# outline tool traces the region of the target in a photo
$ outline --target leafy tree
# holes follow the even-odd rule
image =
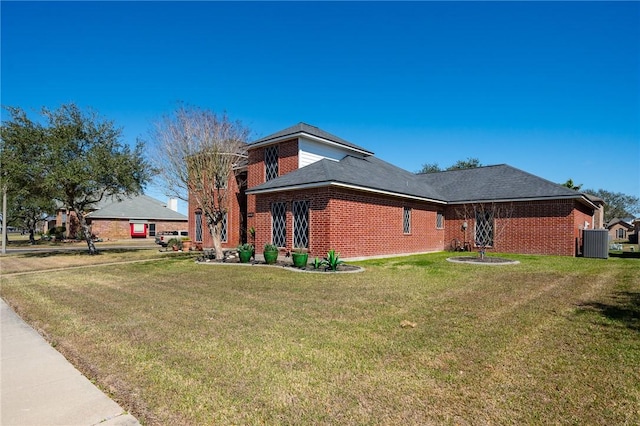
[[[580,190],[583,184],[575,185],[572,179],[568,179],[565,183],[561,184],[563,186],[573,190],[580,191]]]
[[[618,192],[613,192],[602,189],[594,190],[588,189],[582,192],[594,195],[604,200],[605,204],[604,209],[604,221],[608,222],[615,218],[624,218],[634,216],[640,213],[640,199],[637,197]]]
[[[169,195],[191,202],[201,209],[213,241],[216,258],[222,258],[223,254],[221,239],[222,224],[229,207],[229,195],[235,195],[226,190],[229,179],[233,178],[233,167],[246,158],[246,142],[251,131],[239,121],[232,121],[225,113],[220,115],[208,110],[192,107],[179,106],[171,115],[167,115],[156,122],[152,134],[157,165],[164,186]]]
[[[442,171],[443,170],[439,167],[438,163],[426,163],[422,165],[422,168],[416,173],[423,174],[430,173],[434,173]]]
[[[37,225],[47,213],[53,210],[53,202],[44,187],[44,178],[46,171],[43,160],[43,156],[46,151],[46,132],[42,126],[29,120],[25,113],[17,108],[5,107],[12,119],[3,123],[0,129],[2,173],[0,175],[8,200],[7,224],[29,230],[30,243],[35,243],[35,233]]]
[[[440,168],[439,163],[425,163],[422,167],[417,173],[434,173],[444,171],[459,170],[475,168],[483,166],[477,158],[469,158],[466,160],[459,160],[455,163],[445,169]]]
[[[482,167],[482,165],[479,160],[480,159],[474,158],[469,158],[466,160],[459,160],[453,165],[447,168],[446,170],[457,170],[470,169],[475,168]]]
[[[47,196],[75,213],[87,243],[90,255],[97,253],[90,230],[85,218],[85,213],[101,201],[109,197],[119,198],[140,193],[151,176],[152,170],[143,157],[143,144],[138,142],[133,149],[120,141],[121,131],[110,121],[102,119],[93,111],[83,112],[74,104],[66,104],[55,110],[43,109],[42,113],[46,126],[33,123],[20,108],[8,108],[12,119],[3,126],[25,136],[24,143],[34,143],[37,147],[37,152],[26,163],[26,168],[33,172],[24,172],[16,162],[17,156],[10,158],[12,170],[16,170],[38,184],[26,187],[24,197],[34,203],[41,196]]]

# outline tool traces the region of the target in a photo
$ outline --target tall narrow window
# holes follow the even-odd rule
[[[294,248],[309,248],[309,201],[304,201],[294,201],[292,206],[293,214],[293,244]]]
[[[408,235],[411,231],[411,209],[407,207],[404,207],[403,212],[403,233]]]
[[[272,225],[272,244],[273,244],[279,247],[286,247],[286,204],[283,202],[276,202],[271,205]]]
[[[225,213],[223,219],[221,223],[221,242],[227,242],[227,231],[228,227],[227,220],[228,216],[226,212]]]
[[[278,176],[278,145],[274,145],[265,148],[264,154],[265,170],[265,176],[267,181],[274,179]]]
[[[476,245],[488,247],[489,246],[493,246],[494,230],[494,222],[492,213],[482,209],[476,211],[475,236],[475,241]]]
[[[444,216],[443,212],[439,211],[438,213],[437,211],[436,224],[436,228],[440,229],[444,228]]]
[[[202,228],[202,212],[200,211],[196,211],[194,216],[195,230],[195,241],[198,242],[202,242],[202,235],[203,237]]]

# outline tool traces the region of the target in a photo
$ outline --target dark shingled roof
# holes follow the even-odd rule
[[[445,201],[444,197],[436,191],[420,182],[416,175],[372,156],[361,158],[347,156],[340,161],[325,159],[321,160],[252,188],[246,192],[284,189],[293,186],[336,183],[356,186],[366,189],[390,192],[400,195],[412,196],[434,200]]]
[[[491,166],[468,169],[422,174],[418,175],[421,182],[441,193],[446,195],[447,201],[452,202],[477,201],[553,198],[577,198],[581,196],[579,192],[507,165],[503,164]]]
[[[117,219],[150,220],[179,220],[186,221],[187,217],[180,213],[167,208],[165,204],[153,198],[146,195],[141,195],[135,197],[125,198],[121,201],[116,201],[106,205],[93,212],[88,214],[86,218],[95,219]]]
[[[321,160],[252,188],[246,192],[288,190],[298,186],[340,184],[351,185],[367,190],[391,192],[403,196],[411,196],[450,203],[501,200],[573,198],[579,198],[583,195],[576,191],[507,165],[498,165],[468,169],[416,175],[372,156],[361,158],[348,156],[338,162],[326,159]]]
[[[289,136],[293,137],[305,133],[309,135],[325,139],[343,146],[360,151],[368,155],[373,155],[372,152],[332,134],[325,131],[317,127],[302,122],[293,126],[257,140],[249,144],[249,147],[255,145],[267,143],[270,141]]]

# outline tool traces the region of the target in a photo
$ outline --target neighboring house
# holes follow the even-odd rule
[[[188,225],[188,217],[168,207],[167,204],[146,195],[140,195],[110,202],[104,203],[95,210],[85,216],[87,221],[91,228],[92,234],[99,238],[105,239],[117,239],[154,237],[156,232],[174,230],[186,230]]]
[[[492,249],[503,252],[575,256],[579,253],[583,229],[594,227],[599,206],[586,195],[509,166],[501,165],[429,174],[414,174],[377,158],[370,151],[310,125],[302,123],[248,144],[248,163],[238,184],[237,194],[230,206],[227,224],[228,237],[224,247],[234,247],[246,238],[246,228],[255,228],[256,251],[260,253],[264,244],[271,242],[286,250],[296,247],[307,248],[313,256],[323,256],[331,248],[348,258],[441,251],[459,244],[473,247],[481,240]],[[198,208],[190,202],[189,231],[201,238],[205,247],[211,247],[210,236],[198,218]]]
[[[634,226],[631,222],[634,220],[631,218],[623,219],[615,218],[608,222],[607,227],[609,235],[609,240],[614,241],[627,241],[635,238],[635,231]]]
[[[640,218],[637,218],[632,221],[633,226],[634,226],[633,236],[634,237],[630,238],[630,243],[634,244],[638,244],[639,243],[640,231]]]

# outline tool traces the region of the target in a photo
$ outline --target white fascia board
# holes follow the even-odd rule
[[[572,199],[577,199],[586,202],[586,204],[591,207],[596,208],[596,206],[584,197],[578,196],[553,196],[549,197],[531,197],[521,198],[499,199],[470,200],[450,202],[447,204],[452,205],[462,205],[466,204],[483,203],[495,203],[516,202],[539,201],[555,200]]]
[[[387,191],[375,189],[337,182],[315,182],[317,183],[312,183],[300,185],[295,185],[277,188],[258,190],[247,190],[246,193],[251,195],[299,190],[331,186],[344,188],[377,194],[392,196],[402,198],[429,202],[443,205],[448,204],[444,201],[436,200],[428,198],[415,196]]]
[[[309,134],[305,132],[298,132],[290,135],[286,135],[255,144],[249,146],[249,149],[271,145],[276,143],[301,137],[318,142],[332,146],[338,147],[344,149],[357,153],[364,156],[368,156],[373,155],[373,153],[336,142]]]

